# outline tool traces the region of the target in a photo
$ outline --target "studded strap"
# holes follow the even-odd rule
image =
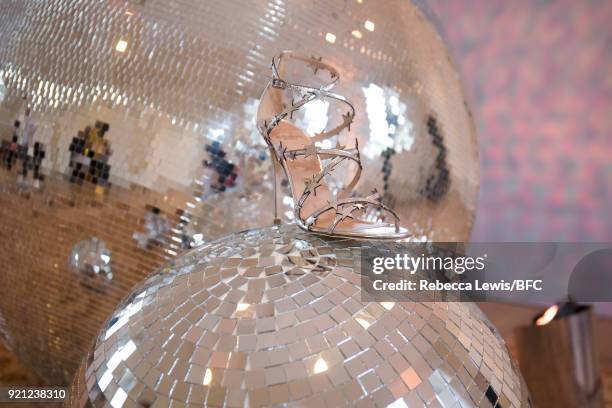
[[[340,134],[342,130],[346,129],[350,131],[350,127],[355,115],[355,110],[351,103],[341,95],[329,92],[335,85],[339,77],[338,71],[332,66],[323,62],[321,58],[311,57],[307,57],[291,52],[287,51],[273,58],[271,67],[273,76],[269,86],[278,89],[289,89],[298,96],[292,98],[291,103],[286,105],[280,112],[258,124],[265,135],[269,136],[272,131],[283,119],[292,118],[293,113],[308,103],[317,99],[333,99],[343,103],[347,106],[347,111],[342,115],[343,119],[341,123],[334,127],[328,130],[324,130],[316,134],[311,136],[312,142],[318,142]],[[279,72],[279,64],[283,58],[289,58],[302,61],[312,67],[315,74],[320,70],[330,72],[331,81],[317,88],[289,82],[282,78]]]
[[[305,226],[311,226],[315,224],[317,219],[323,214],[331,210],[335,211],[335,217],[333,222],[329,225],[328,230],[329,233],[333,233],[338,224],[347,219],[354,219],[353,213],[365,210],[367,206],[372,206],[388,212],[393,217],[396,232],[399,232],[399,217],[394,211],[379,201],[380,196],[376,191],[372,195],[365,197],[360,197],[340,199],[330,203],[311,214],[305,222]]]

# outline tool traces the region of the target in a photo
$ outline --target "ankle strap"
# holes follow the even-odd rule
[[[313,142],[318,142],[332,137],[337,135],[346,128],[350,131],[350,127],[355,115],[355,110],[353,106],[347,99],[342,96],[329,91],[336,83],[339,78],[339,72],[332,66],[323,62],[320,58],[308,57],[289,51],[284,51],[272,59],[272,79],[268,86],[274,88],[283,90],[287,89],[298,94],[298,99],[292,98],[291,103],[286,104],[283,109],[270,118],[265,119],[257,124],[261,131],[266,137],[285,118],[290,117],[303,106],[316,99],[333,99],[339,101],[347,106],[347,112],[342,115],[343,119],[341,123],[329,130],[325,130],[310,137]],[[328,83],[318,88],[298,84],[286,81],[279,73],[280,64],[283,58],[291,59],[303,62],[313,67],[315,74],[320,70],[324,70],[330,73],[332,80]],[[264,94],[268,91],[267,87]]]
[[[322,57],[316,57],[312,56],[310,57],[291,51],[284,51],[273,57],[271,67],[273,78],[273,84],[275,80],[281,81],[290,86],[294,86],[300,88],[307,88],[300,85],[291,83],[284,80],[279,73],[280,64],[284,58],[303,62],[312,67],[315,75],[320,69],[330,73],[331,81],[326,85],[322,86],[319,88],[309,88],[316,90],[329,91],[335,86],[339,78],[339,74],[335,67],[322,61]]]

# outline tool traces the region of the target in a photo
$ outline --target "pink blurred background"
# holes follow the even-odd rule
[[[481,155],[481,187],[476,222],[472,236],[473,241],[612,241],[612,38],[612,1],[529,0],[517,1],[482,0],[458,1],[432,0],[428,4],[442,30],[464,79],[465,87],[475,116]]]

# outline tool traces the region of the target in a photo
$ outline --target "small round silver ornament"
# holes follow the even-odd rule
[[[81,241],[74,246],[70,259],[70,266],[77,272],[94,279],[99,276],[99,281],[112,281],[111,254],[107,248],[105,242],[95,237],[90,237],[89,239]]]

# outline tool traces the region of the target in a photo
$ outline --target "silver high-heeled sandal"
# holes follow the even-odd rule
[[[260,101],[257,116],[257,127],[269,147],[274,165],[274,191],[275,197],[274,210],[275,224],[279,223],[277,213],[277,180],[278,166],[283,169],[290,185],[294,203],[294,214],[298,226],[305,230],[324,235],[368,239],[403,239],[410,235],[407,230],[399,226],[399,218],[395,212],[380,202],[380,196],[376,192],[366,197],[351,197],[350,193],[357,183],[361,174],[362,167],[356,138],[354,148],[348,149],[338,143],[334,148],[323,148],[319,143],[340,134],[344,129],[349,130],[355,114],[354,108],[343,96],[330,92],[339,78],[339,73],[334,67],[316,58],[303,56],[287,50],[272,59],[272,79],[265,89]],[[293,123],[294,112],[316,100],[330,101],[342,105],[346,111],[342,115],[342,123],[332,128],[310,136]],[[334,197],[324,178],[345,161],[354,162],[357,169],[351,181]],[[314,74],[308,80],[315,81],[314,85],[303,85],[289,80],[281,75],[288,61],[312,68]],[[391,216],[393,223],[375,222],[359,218],[367,209],[372,207]],[[329,74],[329,81],[317,83],[323,73]]]

